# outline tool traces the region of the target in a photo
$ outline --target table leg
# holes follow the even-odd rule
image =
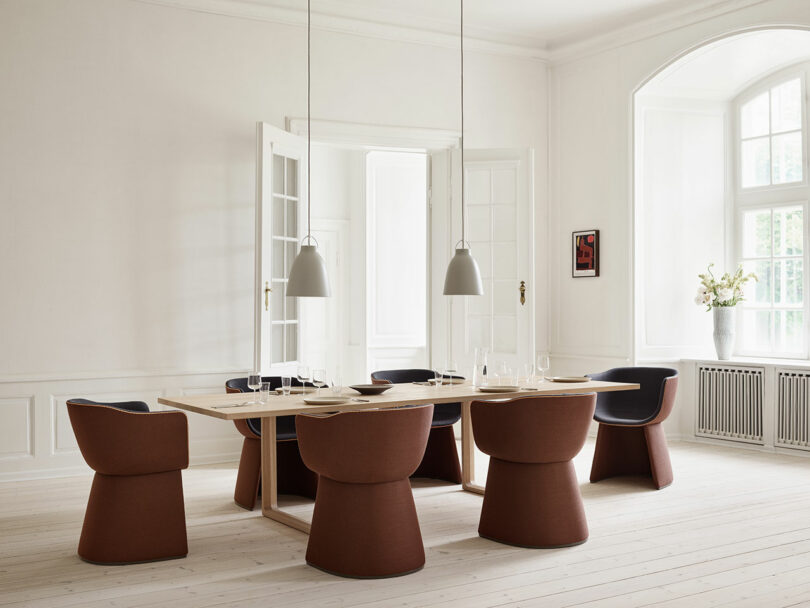
[[[474,482],[475,474],[474,459],[475,445],[473,435],[471,416],[471,401],[462,402],[461,429],[462,473],[462,486],[464,490],[478,494],[484,494],[484,487]]]
[[[310,530],[310,522],[282,510],[278,507],[277,469],[278,471],[276,441],[276,417],[270,416],[261,418],[261,461],[262,488],[261,499],[263,516],[308,534]]]

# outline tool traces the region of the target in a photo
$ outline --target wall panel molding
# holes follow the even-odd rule
[[[158,404],[157,399],[162,396],[224,392],[224,383],[228,378],[244,375],[244,371],[208,373],[184,373],[169,375],[146,373],[130,373],[120,376],[108,374],[83,375],[69,379],[59,377],[0,383],[0,481],[20,480],[75,475],[88,471],[75,440],[66,408],[66,401],[74,396],[104,401],[144,400],[152,410],[170,409]],[[241,448],[241,436],[232,423],[186,412],[189,429],[189,446],[191,465],[238,461]]]

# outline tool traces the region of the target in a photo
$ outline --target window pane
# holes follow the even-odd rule
[[[298,162],[296,159],[286,158],[287,168],[286,194],[290,196],[298,196],[297,183],[297,170]]]
[[[765,92],[742,106],[741,111],[741,133],[743,138],[748,138],[769,134],[769,103],[768,92]]]
[[[763,257],[770,256],[771,252],[771,214],[770,210],[757,210],[753,211],[746,211],[743,215],[743,258]]]
[[[284,194],[284,158],[281,156],[273,154],[273,171],[272,178],[273,182],[272,187],[273,194]]]
[[[287,201],[287,222],[286,235],[289,237],[298,238],[298,227],[297,216],[298,208],[297,201]]]
[[[290,270],[295,259],[297,253],[297,249],[298,245],[297,242],[286,242],[287,253],[286,268],[286,272],[285,277],[289,277]]]
[[[769,138],[767,137],[742,142],[741,148],[742,162],[742,186],[745,188],[770,185],[770,161]]]
[[[774,136],[772,141],[773,159],[773,184],[791,183],[801,181],[803,177],[802,164],[802,132],[796,132]]]
[[[775,133],[784,131],[797,130],[801,129],[801,83],[800,79],[795,79],[773,88],[771,91],[771,131]]]
[[[272,356],[272,362],[276,363],[284,361],[283,354],[284,325],[272,325],[272,350],[271,348]]]
[[[767,306],[771,306],[771,291],[772,261],[757,261],[744,263],[744,269],[746,273],[753,272],[757,275],[758,281],[750,281],[745,285],[744,298],[747,303]]]
[[[284,210],[285,202],[283,198],[273,196],[272,221],[272,235],[277,236],[284,236]]]
[[[803,251],[803,212],[801,207],[785,207],[773,209],[774,235],[774,256],[791,256],[802,255]]]
[[[742,329],[741,336],[744,350],[748,351],[769,352],[771,348],[770,340],[771,324],[771,311],[747,310],[743,310]]]
[[[272,279],[278,279],[285,278],[284,269],[284,248],[285,242],[274,238],[272,241]]]
[[[271,316],[273,321],[280,321],[284,320],[284,291],[285,283],[273,281],[271,285],[272,290],[271,295]]]
[[[286,325],[286,342],[287,346],[286,355],[286,361],[293,361],[297,360],[297,340],[298,326],[295,324]]]
[[[774,333],[775,341],[774,348],[775,352],[784,353],[802,353],[804,350],[804,340],[803,311],[774,311]]]
[[[774,262],[774,303],[777,305],[792,305],[801,306],[803,303],[803,260],[799,259],[792,259],[788,260],[778,260]]]

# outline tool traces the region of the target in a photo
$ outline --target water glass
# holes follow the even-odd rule
[[[269,402],[272,389],[271,382],[262,382],[260,390],[260,403],[266,404]]]
[[[340,373],[335,373],[337,374],[333,374],[331,381],[331,390],[334,395],[337,396],[341,395],[343,386],[342,385],[342,379]]]
[[[458,371],[457,361],[450,359],[446,360],[444,369],[442,374],[443,378],[442,384],[451,385],[454,377],[457,375]]]
[[[291,390],[291,376],[281,376],[281,382],[282,394],[285,396],[290,394]]]

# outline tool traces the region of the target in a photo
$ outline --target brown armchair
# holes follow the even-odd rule
[[[86,511],[78,549],[79,556],[87,562],[106,564],[124,564],[184,557],[188,554],[181,470],[188,467],[188,433],[186,416],[181,412],[150,412],[144,402],[100,403],[83,399],[72,399],[66,402],[70,420],[82,455],[95,473]]]

